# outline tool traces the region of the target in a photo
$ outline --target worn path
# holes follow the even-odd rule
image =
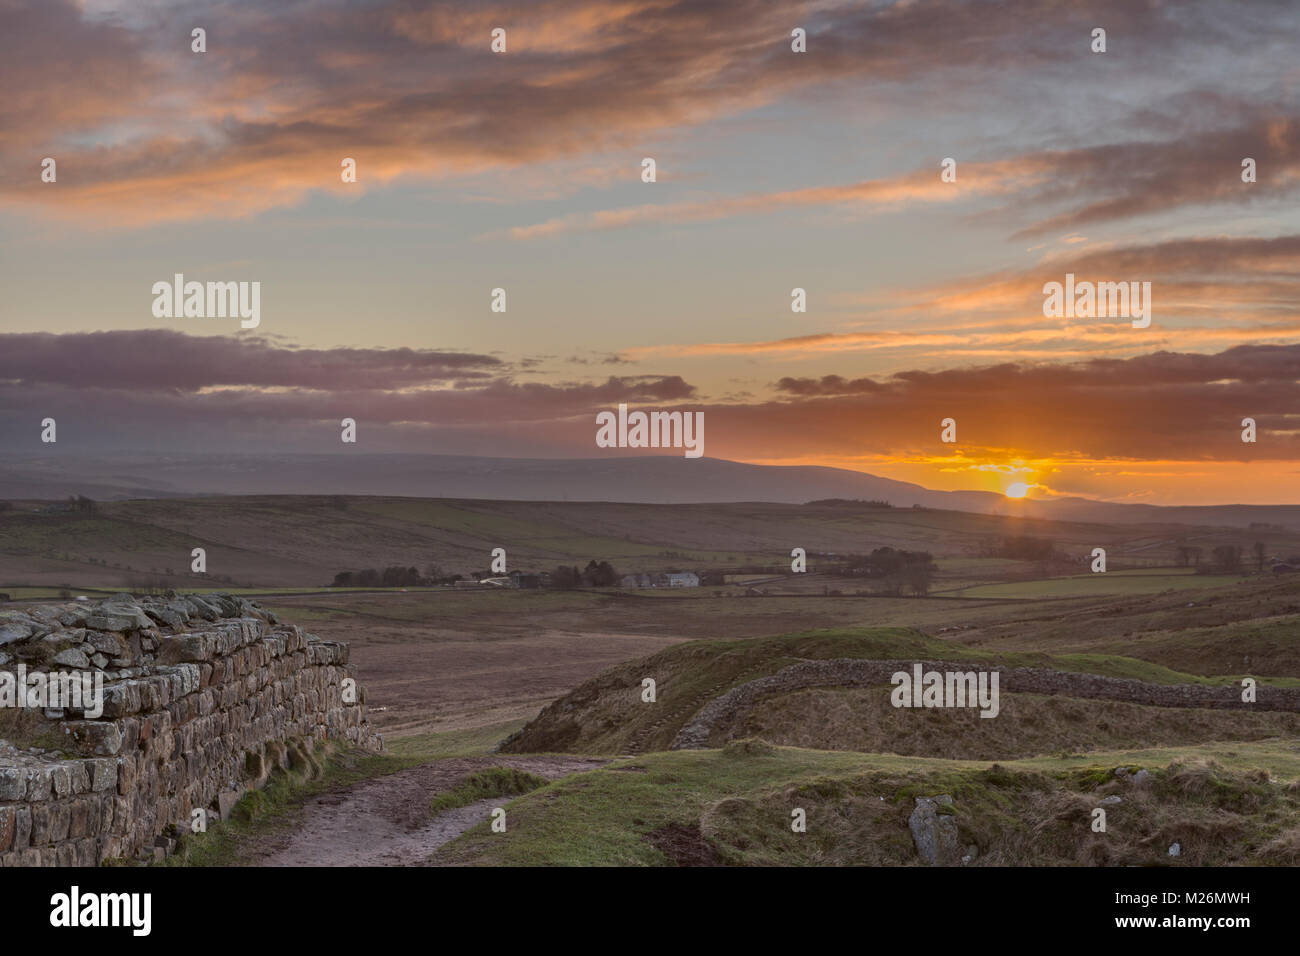
[[[422,864],[436,849],[488,817],[491,808],[514,798],[493,798],[430,817],[428,807],[432,796],[453,788],[471,772],[488,767],[510,766],[550,780],[602,766],[606,760],[558,756],[493,756],[439,760],[317,796],[304,805],[294,830],[269,838],[263,851],[245,864],[257,866],[405,866]]]

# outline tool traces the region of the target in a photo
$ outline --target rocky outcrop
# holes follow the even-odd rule
[[[1240,685],[1156,685],[1133,679],[1058,671],[1044,668],[1003,668],[968,662],[921,661],[923,671],[998,671],[1001,693],[1055,695],[1112,700],[1159,707],[1266,710],[1300,712],[1300,690],[1259,684],[1255,702],[1242,702]],[[899,671],[911,673],[916,662],[899,660],[831,659],[804,661],[767,676],[739,685],[707,703],[682,729],[671,744],[671,750],[707,748],[712,729],[721,722],[730,722],[741,712],[766,697],[814,687],[837,686],[864,686],[888,684],[892,675]]]
[[[909,826],[918,855],[922,862],[932,866],[958,866],[962,861],[958,823],[952,809],[952,795],[943,794],[935,797],[915,797],[915,807],[909,818]]]
[[[240,793],[263,784],[273,770],[310,761],[315,744],[333,740],[368,749],[383,749],[366,720],[363,692],[349,667],[347,645],[315,638],[248,600],[227,594],[183,595],[138,599],[126,594],[93,604],[76,602],[0,612],[0,738],[0,785],[0,865],[95,865],[107,859],[152,856],[173,826],[189,830],[198,810],[224,816]],[[77,706],[15,707],[12,691],[56,673],[62,681],[98,681],[103,692]]]

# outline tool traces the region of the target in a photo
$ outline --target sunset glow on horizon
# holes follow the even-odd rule
[[[187,39],[196,4],[18,3],[25,48],[0,59],[2,86],[0,274],[6,293],[0,353],[0,436],[18,455],[139,450],[335,451],[340,420],[362,422],[363,450],[529,458],[591,458],[610,453],[594,444],[596,415],[619,406],[705,415],[704,456],[752,463],[846,468],[941,490],[977,490],[1032,500],[1069,496],[1156,504],[1283,503],[1300,499],[1300,117],[1289,89],[1300,8],[1269,7],[1246,19],[1209,0],[1184,22],[1171,7],[1104,0],[1079,12],[1045,0],[1025,4],[662,2],[424,3],[389,0],[224,10],[220,41],[194,54]],[[198,282],[259,282],[259,322],[152,309],[151,288],[181,274]],[[57,450],[32,447],[32,423],[48,416],[77,423]],[[1101,56],[1088,50],[1091,21],[1111,19],[1123,41]],[[508,53],[488,48],[497,24],[509,24]],[[791,51],[791,24],[807,28],[807,53]]]

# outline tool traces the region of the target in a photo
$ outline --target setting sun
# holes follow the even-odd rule
[[[1017,482],[1008,486],[1005,491],[1005,495],[1010,498],[1025,498],[1029,489],[1029,485],[1023,482]]]

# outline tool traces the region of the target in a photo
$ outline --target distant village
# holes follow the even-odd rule
[[[619,573],[609,562],[592,560],[585,567],[560,565],[551,571],[514,570],[507,573],[484,571],[450,575],[433,565],[422,574],[413,566],[339,572],[331,586],[340,588],[429,587],[573,590],[578,588],[663,589],[740,585],[747,593],[764,594],[766,587],[792,575],[791,565],[753,566],[689,571],[676,566],[655,572]],[[930,553],[882,547],[865,554],[812,553],[818,574],[832,578],[857,579],[879,594],[922,596],[928,594],[937,568]],[[1203,556],[1201,547],[1178,547],[1177,564],[1203,574],[1289,574],[1300,570],[1300,556],[1268,556],[1263,544],[1256,544],[1249,554],[1241,545],[1220,545]],[[1033,562],[1042,567],[1042,576],[1071,572],[1088,558],[1059,551],[1051,540],[1024,536],[989,540],[981,555]],[[841,592],[826,584],[824,593],[836,596]]]
[[[468,575],[444,575],[439,568],[429,567],[423,575],[415,568],[394,567],[341,572],[335,576],[331,586],[345,588],[446,586],[451,587],[486,587],[528,589],[573,589],[583,587],[660,588],[698,587],[702,584],[723,584],[724,575],[716,572],[671,571],[620,575],[608,563],[593,561],[585,568],[559,566],[553,571],[532,572],[516,570],[503,574],[494,574],[488,571],[475,571]]]
[[[619,576],[617,586],[623,588],[700,587],[703,576],[692,571],[649,574],[629,574]],[[481,585],[511,588],[551,588],[553,576],[549,571],[534,574],[515,571],[506,575],[475,578],[476,582]],[[463,582],[469,584],[475,581]]]

